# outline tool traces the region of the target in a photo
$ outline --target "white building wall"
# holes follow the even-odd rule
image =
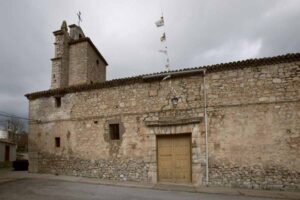
[[[5,146],[8,145],[10,146],[10,156],[9,161],[11,161],[11,162],[16,160],[16,145],[8,144],[0,142],[0,162],[4,162],[5,160]]]
[[[0,139],[7,139],[8,137],[8,132],[4,130],[0,130]]]

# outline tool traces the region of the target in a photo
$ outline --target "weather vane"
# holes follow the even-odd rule
[[[81,16],[81,12],[80,11],[77,13],[78,21],[78,26],[80,26],[80,22],[82,22]]]

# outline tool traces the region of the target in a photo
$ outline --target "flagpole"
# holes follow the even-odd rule
[[[168,47],[167,34],[165,24],[165,22],[164,22],[163,30],[165,35],[165,39],[166,37],[165,42],[165,46],[167,61],[167,67],[168,65],[167,70],[170,71],[170,65],[169,52],[167,51],[169,51]],[[165,21],[165,20],[163,13],[162,11],[162,16],[164,20]]]
[[[166,31],[164,15],[163,11],[162,4],[161,0],[159,0],[160,4],[161,12],[161,19],[156,24],[157,27],[159,27],[163,26],[163,34],[161,38],[161,42],[164,43],[164,50],[159,52],[165,53],[166,57],[166,64],[165,66],[167,71],[169,72],[170,70],[170,61],[168,49],[167,33]],[[169,86],[173,95],[176,95],[176,91],[172,86],[172,82],[171,77],[169,74],[166,78],[165,76],[163,80],[165,80],[169,78]]]
[[[168,72],[169,70],[170,72],[170,62],[168,50],[169,50],[168,48],[168,44],[166,35],[167,35],[165,24],[164,12],[163,11],[162,0],[158,0],[160,5],[161,13],[161,18],[163,21],[163,32],[165,37],[165,41],[164,50],[166,50],[166,58],[167,58],[166,62],[168,67],[166,67]]]

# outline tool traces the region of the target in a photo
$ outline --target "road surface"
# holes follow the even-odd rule
[[[188,200],[269,200],[272,198],[267,198],[251,197],[236,195],[209,194],[201,193],[194,193],[174,191],[167,191],[150,189],[136,188],[112,186],[108,186],[95,184],[62,181],[60,180],[33,179],[21,179],[0,183],[0,200],[72,200],[86,200],[90,199],[95,200],[120,200],[124,199],[133,200],[181,200],[181,199]]]

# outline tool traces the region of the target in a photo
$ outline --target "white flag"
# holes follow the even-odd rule
[[[158,27],[164,26],[164,19],[162,16],[161,19],[159,21],[155,22],[155,25]]]
[[[159,50],[160,54],[161,53],[167,54],[167,50]]]
[[[166,40],[166,36],[164,32],[160,39],[162,43],[163,42]]]

